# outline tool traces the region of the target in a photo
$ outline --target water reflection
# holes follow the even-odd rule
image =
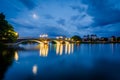
[[[16,50],[18,51],[12,50],[0,50],[1,51],[0,58],[0,80],[58,80],[59,78],[63,78],[59,80],[72,79],[74,80],[78,78],[80,80],[120,80],[119,73],[120,75],[120,68],[119,70],[120,64],[120,56],[119,52],[120,52],[119,46],[120,46],[119,44],[91,44],[85,44],[77,45],[71,44],[66,42],[65,44],[60,44],[58,43],[54,45],[44,44],[39,44],[39,46],[37,49],[33,50],[24,50],[26,49],[20,50]],[[74,53],[74,55],[68,56],[66,55],[58,57],[59,56],[55,56],[56,54],[60,55],[65,54],[72,54],[70,53]],[[40,54],[40,56],[48,56],[48,52],[50,54],[49,58],[42,58],[37,54]],[[54,46],[56,48],[49,50],[50,46]],[[18,61],[18,59],[21,64],[16,64],[15,61]],[[111,53],[117,54],[119,55],[110,55]],[[51,79],[55,77],[57,79]],[[88,54],[89,52],[90,54],[90,55]],[[62,68],[60,67],[61,65],[62,67]],[[12,63],[12,67],[11,65]]]
[[[67,42],[65,45],[65,53],[68,54],[73,53],[74,48],[74,44],[71,44]]]
[[[65,50],[65,54],[68,54],[73,53],[74,48],[74,44],[73,43],[71,44],[68,42],[64,43],[66,44],[58,43],[56,45],[56,54],[62,55],[64,50]]]
[[[73,53],[74,49],[74,44],[72,43],[66,42],[65,44],[59,43],[57,43],[55,48],[56,50],[56,54],[58,55],[62,55],[63,53],[68,54],[69,54]],[[42,44],[38,44],[37,48],[39,49],[39,55],[43,57],[47,57],[49,53],[49,46],[50,48],[49,44],[48,44],[40,43]]]
[[[6,71],[9,67],[10,66],[12,65],[14,58],[14,50],[12,49],[0,49],[0,80],[3,80],[4,76]],[[2,47],[1,45],[0,47]]]
[[[56,46],[56,54],[58,54],[62,55],[63,51],[63,44],[59,43],[57,43]]]
[[[19,52],[15,51],[14,58],[17,62],[19,58],[18,53]]]
[[[41,43],[40,45],[39,43],[39,52],[40,56],[44,56],[44,57],[48,56],[48,51],[49,49],[48,44]]]
[[[36,75],[37,73],[38,68],[37,65],[34,65],[32,69],[33,74]]]

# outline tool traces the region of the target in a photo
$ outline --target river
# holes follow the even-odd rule
[[[71,44],[67,43],[69,44],[48,44],[50,45],[44,44],[25,44],[27,45],[20,44],[19,46],[25,49],[18,50],[14,49],[16,50],[9,49],[1,50],[0,55],[0,79],[5,80],[77,80],[120,80],[120,44],[116,43],[117,44]]]

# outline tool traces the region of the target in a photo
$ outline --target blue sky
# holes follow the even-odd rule
[[[0,12],[2,12],[6,15],[6,19],[8,20],[10,24],[12,24],[17,32],[19,33],[20,37],[30,36],[39,37],[40,34],[46,33],[50,36],[64,35],[68,36],[79,35],[81,36],[89,34],[96,34],[99,36],[111,36],[113,35],[120,36],[120,1],[118,0],[0,0]]]

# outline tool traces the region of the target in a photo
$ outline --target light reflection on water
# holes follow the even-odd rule
[[[39,52],[40,56],[45,56],[43,57],[48,56],[48,51],[49,49],[48,44],[42,44],[44,43],[40,44],[39,45]]]
[[[34,65],[32,71],[35,76],[37,73],[37,68],[38,70],[37,65]]]
[[[60,44],[60,43],[56,44],[56,53],[57,55],[59,54],[59,55],[62,55],[63,54],[63,49],[65,52],[64,52],[65,54],[70,54],[70,53],[73,53],[73,49],[75,49],[73,48],[74,44],[72,43],[71,45],[70,43],[66,43],[66,44]],[[64,48],[64,49],[63,48]]]
[[[60,43],[54,44],[54,45],[56,49],[56,54],[58,55],[62,55],[63,53],[68,54],[69,54],[73,53],[74,49],[74,44],[72,43],[67,42],[64,44]],[[34,49],[40,50],[39,51],[39,55],[45,57],[47,57],[49,52],[49,49],[50,45],[48,44],[40,43],[42,44],[31,45],[31,48],[30,45],[19,45],[22,47],[27,50]],[[16,56],[16,55],[15,54],[15,56]]]
[[[14,58],[17,62],[19,58],[18,53],[19,52],[15,51]]]
[[[73,80],[77,78],[86,80],[85,79],[87,78],[87,80],[119,80],[120,78],[120,68],[119,70],[120,64],[120,44],[78,44],[80,45],[67,43],[65,44],[53,44],[55,45],[49,44],[51,45],[45,44],[26,45],[22,46],[23,47],[27,49],[23,50],[14,50],[16,51],[10,53],[13,53],[14,53],[13,59],[11,58],[12,61],[10,67],[5,71],[4,72],[4,80],[42,80],[59,79],[63,80],[62,79],[66,80],[67,79],[71,79]],[[11,52],[7,50],[4,50],[2,53],[2,57],[0,59],[1,59]],[[3,59],[4,63],[3,64],[7,61]],[[27,46],[33,46],[28,48]],[[8,59],[8,63],[9,61],[11,59]],[[9,55],[8,58],[10,57]]]

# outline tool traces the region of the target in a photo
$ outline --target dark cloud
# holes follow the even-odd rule
[[[82,12],[86,10],[87,9],[83,6],[78,6],[74,5],[76,6],[69,6],[74,10],[79,10],[77,11]]]
[[[65,19],[61,19],[57,20],[57,23],[61,25],[65,25]]]
[[[120,9],[117,9],[113,7],[117,4],[117,3],[115,4],[113,4],[114,0],[83,0],[83,2],[89,6],[88,11],[87,10],[88,14],[89,14],[94,17],[94,22],[95,20],[94,26],[98,25],[102,26],[114,23],[119,22],[120,22],[120,18],[119,17],[120,13]],[[120,2],[120,1],[118,0],[118,2],[119,4]]]
[[[93,33],[98,34],[102,36],[102,35],[107,36],[109,36],[114,35],[119,36],[120,32],[120,27],[119,29],[120,23],[114,23],[116,24],[111,24],[103,26],[95,27],[94,28]]]
[[[29,9],[30,9],[30,10],[35,8],[36,6],[36,4],[31,0],[19,0],[21,3]]]
[[[12,3],[12,1],[4,0],[0,0],[0,12],[2,12],[6,15],[6,19],[7,18],[15,17],[16,15],[17,14],[21,11],[18,7],[14,6],[16,3]],[[13,4],[14,4],[14,5],[13,6]]]
[[[72,21],[79,20],[83,19],[86,15],[84,14],[82,15],[77,15],[71,16],[71,19]]]

